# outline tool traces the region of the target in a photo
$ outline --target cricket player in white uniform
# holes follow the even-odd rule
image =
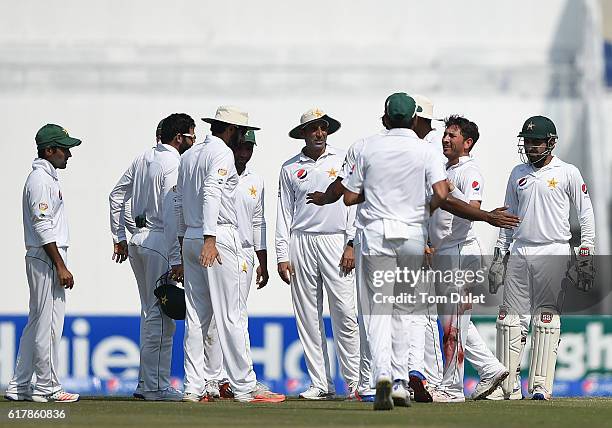
[[[248,326],[248,319],[247,302],[252,282],[255,257],[259,263],[256,272],[256,284],[258,289],[265,287],[269,278],[267,266],[266,231],[266,224],[264,212],[264,178],[257,174],[247,165],[251,158],[256,143],[254,130],[249,130],[242,141],[233,147],[236,169],[239,175],[239,182],[236,193],[236,209],[241,246],[240,261],[240,293],[243,322]],[[213,320],[210,327],[205,345],[205,369],[207,374],[206,393],[209,398],[234,398],[229,382],[223,382],[227,377],[226,371],[223,367],[223,359],[217,332]],[[258,387],[265,388],[265,385],[258,383]]]
[[[185,324],[185,401],[196,401],[204,394],[204,344],[213,315],[216,322],[224,363],[236,400],[246,402],[280,402],[286,400],[283,395],[258,388],[252,364],[247,327],[242,314],[240,291],[240,264],[239,257],[241,245],[236,210],[236,189],[239,181],[231,148],[241,140],[249,129],[260,129],[248,125],[248,114],[233,106],[222,106],[217,109],[215,117],[202,119],[212,124],[211,131],[199,152],[195,167],[192,171],[182,171],[177,184],[184,221],[183,249],[185,265],[185,294],[187,310]]]
[[[323,289],[327,293],[333,330],[333,335],[342,375],[349,388],[349,397],[355,394],[359,377],[359,339],[355,308],[353,270],[354,209],[349,209],[340,202],[321,208],[306,204],[306,193],[326,189],[331,182],[335,181],[342,167],[346,153],[327,144],[327,136],[337,131],[341,124],[316,107],[303,114],[299,125],[289,133],[290,138],[305,139],[305,146],[300,153],[283,164],[280,174],[276,232],[276,249],[279,275],[291,288],[293,304],[299,335],[312,385],[298,396],[304,399],[320,400],[333,398],[335,393],[325,333],[323,325]]]
[[[430,385],[439,386],[442,381],[443,367],[441,352],[441,326],[438,330],[438,321],[435,303],[428,317],[430,322],[426,324],[425,341],[425,352],[417,351],[414,341],[411,345],[408,336],[396,337],[396,344],[393,348],[392,365],[401,365],[403,355],[398,355],[406,351],[406,341],[410,350],[410,360],[407,366],[423,367],[427,388],[421,387],[422,381],[415,378],[419,375],[414,372],[410,378],[417,391],[416,401],[429,402],[433,398],[436,402],[436,391],[431,389]],[[345,189],[341,182],[349,177],[354,168],[356,160],[370,140],[377,140],[373,136],[358,140],[349,147],[338,179],[329,185],[325,192],[318,191],[307,194],[308,203],[323,206],[337,201],[343,194]],[[370,386],[370,375],[371,357],[363,323],[361,310],[359,312],[360,352],[360,377],[357,398],[361,401],[374,401],[373,391]],[[477,208],[472,207],[459,200],[453,202],[451,195],[445,206],[457,214],[481,221],[486,221],[495,226],[509,227],[515,217],[502,214],[497,210],[487,213]],[[414,125],[415,133],[429,135],[435,131],[431,127],[431,119],[433,115],[433,104],[428,100],[424,108],[417,108],[418,121]],[[357,224],[354,242],[355,254],[355,274],[357,286],[357,297],[359,302],[360,281],[364,280],[360,246],[362,232]],[[400,379],[394,380],[392,396],[396,405],[405,405],[405,388]],[[478,334],[469,343],[473,346],[480,344],[474,355],[492,355]],[[446,160],[441,151],[441,137],[435,146],[440,158]],[[386,135],[388,130],[378,132],[378,136]],[[471,323],[470,332],[475,331],[475,327]],[[360,203],[357,207],[357,216],[362,205]],[[425,97],[415,96],[419,101]],[[436,293],[432,284],[431,293]],[[468,349],[467,353],[472,357],[472,352]],[[413,316],[413,320],[419,317]]]
[[[510,211],[521,217],[521,224],[512,233],[501,231],[495,248],[494,259],[489,272],[490,292],[495,293],[500,285],[504,282],[503,304],[500,308],[497,323],[497,349],[498,357],[512,375],[502,383],[504,398],[509,399],[514,390],[516,379],[514,373],[520,371],[520,363],[529,327],[530,319],[533,327],[531,355],[529,373],[529,390],[534,400],[547,400],[551,398],[560,332],[560,317],[563,304],[565,281],[568,263],[572,263],[569,241],[571,237],[569,218],[571,205],[575,205],[581,229],[581,245],[578,252],[577,271],[587,276],[592,273],[595,235],[593,210],[587,188],[579,170],[574,166],[564,162],[552,154],[558,137],[554,123],[548,117],[534,116],[526,120],[519,135],[519,151],[525,163],[515,166],[509,178],[506,193],[505,202]],[[578,286],[587,289],[589,285],[579,281]],[[504,270],[504,257],[510,253]]]
[[[436,294],[448,298],[447,303],[438,303],[438,313],[442,322],[445,359],[443,378],[439,388],[442,395],[446,395],[446,399],[435,401],[456,402],[465,402],[463,390],[464,364],[470,328],[471,302],[453,303],[450,298],[454,295],[470,296],[470,283],[460,284],[444,282],[442,275],[438,280]],[[448,161],[445,166],[451,189],[451,195],[476,207],[481,207],[484,181],[478,165],[470,154],[479,137],[478,126],[462,116],[453,115],[446,119],[445,124],[446,128],[442,142],[443,152]],[[475,274],[483,269],[481,247],[472,227],[472,222],[453,215],[446,211],[438,209],[433,212],[429,225],[429,237],[433,251],[433,266],[436,272],[471,272]],[[486,361],[477,360],[477,365],[482,378],[476,398],[482,398],[492,392],[510,374],[486,347],[484,352],[475,355],[487,355]]]
[[[79,400],[79,395],[64,391],[58,378],[59,350],[65,312],[65,289],[73,289],[74,279],[67,267],[67,252],[69,245],[69,232],[62,193],[59,183],[57,170],[66,168],[71,154],[70,149],[81,144],[81,140],[70,137],[66,129],[54,124],[47,124],[38,131],[35,138],[38,154],[32,165],[33,171],[29,174],[24,187],[22,204],[24,233],[26,252],[26,271],[30,292],[28,321],[22,333],[14,374],[6,389],[5,398],[14,401],[55,402],[73,402]],[[37,381],[32,385],[32,376],[35,372]]]
[[[409,283],[396,282],[395,273],[397,268],[415,272],[421,269],[426,239],[426,227],[429,214],[426,208],[425,188],[429,185],[433,187],[435,198],[447,199],[446,175],[440,163],[435,160],[437,156],[433,147],[423,144],[412,129],[416,111],[416,102],[404,93],[395,93],[387,98],[385,105],[384,125],[390,130],[384,135],[371,137],[358,158],[353,173],[341,184],[347,189],[343,199],[348,206],[365,200],[355,223],[363,230],[361,249],[366,280],[360,284],[360,303],[372,358],[372,370],[376,388],[375,410],[391,410],[395,404],[391,396],[393,380],[407,381],[408,374],[402,366],[397,374],[392,364],[392,350],[397,345],[399,336],[410,335],[410,340],[418,341],[423,348],[425,324],[409,331],[392,327],[404,324],[401,318],[409,317],[414,313],[415,301],[402,301],[402,311],[395,310],[393,299],[399,289],[406,294],[415,295]],[[404,178],[395,181],[393,186],[388,185],[390,171],[404,171]],[[388,280],[387,271],[393,274],[393,278]]]
[[[127,199],[124,198],[118,221],[117,230],[120,236],[113,236],[113,254],[112,258],[118,265],[124,262],[129,258],[128,247],[128,239],[125,230],[132,236],[136,231],[136,226],[132,217],[131,206],[131,198]],[[144,399],[144,383],[142,373],[142,366],[139,362],[139,368],[138,383],[136,389],[133,393],[133,397],[139,399]],[[142,354],[142,350],[144,335],[143,333],[145,314],[141,300],[140,327],[139,341],[140,349],[140,355]],[[155,132],[156,144],[161,143],[161,131],[163,122],[163,118],[158,124]],[[142,162],[144,153],[138,156],[138,162]],[[109,203],[119,205],[120,201],[116,202],[112,201]]]
[[[154,292],[162,275],[172,269],[173,276],[182,279],[182,263],[177,231],[178,221],[175,208],[175,188],[177,181],[180,155],[189,149],[195,140],[195,124],[192,118],[185,114],[173,114],[164,119],[161,132],[161,142],[137,158],[123,175],[109,196],[111,208],[111,231],[115,244],[122,243],[126,234],[119,220],[126,200],[131,200],[131,214],[137,227],[131,238],[128,251],[131,266],[137,281],[141,303],[141,340],[140,373],[143,382],[141,394],[145,400],[160,401],[182,401],[182,393],[170,387],[170,371],[173,335],[175,330],[175,321],[163,313]]]

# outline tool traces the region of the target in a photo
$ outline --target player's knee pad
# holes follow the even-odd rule
[[[547,308],[538,308],[534,314],[532,338],[532,346],[529,373],[529,391],[532,392],[535,387],[544,387],[549,394],[552,394],[555,367],[557,358],[557,353],[560,336],[560,315],[555,309]]]
[[[499,308],[499,314],[496,323],[497,334],[496,347],[497,359],[507,368],[511,375],[503,381],[502,386],[505,395],[508,396],[512,393],[514,386],[514,381],[515,377],[513,374],[520,371],[520,366],[522,355],[526,341],[526,336],[521,333],[520,315],[504,305]]]

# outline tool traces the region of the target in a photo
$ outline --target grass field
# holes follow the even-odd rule
[[[612,419],[612,400],[596,398],[580,399],[556,399],[550,402],[514,401],[510,402],[470,401],[460,404],[424,404],[416,403],[410,408],[399,408],[385,412],[373,412],[371,403],[348,402],[344,401],[308,402],[292,400],[279,404],[247,404],[228,401],[219,401],[211,403],[169,403],[136,401],[131,399],[103,398],[86,398],[76,403],[59,405],[0,401],[0,426],[81,426],[90,428],[135,426],[152,427],[228,426],[263,427],[288,426],[353,426],[468,427],[553,427],[592,428],[609,426]],[[8,419],[8,413],[18,409],[64,409],[67,416],[63,419]]]

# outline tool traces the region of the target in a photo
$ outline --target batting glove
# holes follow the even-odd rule
[[[504,283],[506,272],[506,266],[508,258],[508,253],[506,256],[502,255],[501,249],[496,247],[494,250],[494,255],[493,260],[489,269],[488,277],[489,283],[489,290],[491,294],[496,294],[500,286]]]
[[[584,292],[588,292],[593,286],[596,271],[594,261],[594,248],[592,245],[584,244],[579,247],[574,247],[575,259],[573,262],[569,262],[568,266],[567,277],[577,289]]]

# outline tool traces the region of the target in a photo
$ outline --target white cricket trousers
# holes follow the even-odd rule
[[[293,269],[290,286],[298,333],[303,347],[308,372],[313,386],[330,393],[335,392],[323,321],[323,289],[327,294],[333,331],[333,336],[342,375],[347,384],[356,384],[359,379],[359,341],[354,292],[354,275],[342,273],[339,266],[344,249],[345,234],[317,234],[292,231],[289,250],[290,254],[290,262]]]
[[[62,389],[57,373],[59,353],[59,348],[63,327],[65,311],[65,290],[59,283],[54,265],[42,247],[32,247],[27,250],[25,258],[26,266],[26,273],[30,292],[28,321],[22,333],[14,375],[7,388],[7,393],[24,393],[29,395],[32,375],[36,373],[36,382],[33,393],[39,395],[46,395],[54,393]],[[67,266],[67,248],[61,246],[58,251]]]
[[[478,241],[474,239],[448,248],[438,250],[434,254],[434,268],[437,273],[442,273],[441,278],[437,278],[437,295],[447,297],[447,303],[438,303],[438,316],[441,322],[443,331],[444,372],[441,387],[454,397],[463,397],[464,362],[466,345],[470,323],[472,308],[472,304],[454,303],[450,301],[451,297],[459,295],[467,296],[471,284],[464,280],[463,272],[476,272],[482,269],[482,252]],[[449,272],[455,273],[449,283],[439,279],[449,277]]]
[[[519,241],[515,241],[512,246],[507,266],[503,298],[504,305],[511,311],[520,314],[521,332],[525,337],[528,333],[532,313],[533,315],[538,308],[552,308],[561,315],[564,297],[563,287],[568,264],[571,260],[571,249],[569,243],[532,244]]]
[[[137,282],[141,304],[140,353],[140,366],[139,375],[145,392],[151,392],[163,390],[170,387],[170,372],[171,366],[173,337],[175,330],[175,321],[164,314],[154,293],[160,277],[170,269],[167,256],[168,252],[163,232],[144,229],[140,229],[131,238],[129,246],[129,260]]]
[[[370,386],[371,380],[371,353],[369,347],[362,313],[360,303],[361,299],[360,294],[361,284],[365,281],[365,277],[361,250],[362,230],[357,227],[354,242],[354,246],[355,266],[354,273],[356,285],[356,294],[357,304],[359,340],[360,349],[358,393],[361,395],[370,395],[374,394]]]
[[[217,225],[216,245],[222,264],[215,261],[213,267],[205,268],[200,265],[199,258],[203,244],[203,239],[184,239],[183,246],[185,273],[185,287],[186,309],[184,348],[185,354],[185,392],[202,395],[205,387],[204,358],[204,344],[213,315],[216,324],[225,367],[232,387],[237,397],[246,395],[255,390],[256,378],[251,361],[249,340],[241,308],[240,287],[239,239],[237,229],[229,225]]]
[[[227,372],[223,362],[223,357],[216,325],[214,317],[211,321],[205,343],[204,352],[204,375],[206,380],[221,380],[227,378]],[[240,271],[240,292],[241,314],[242,320],[247,329],[245,333],[248,338],[248,317],[247,302],[252,282],[255,259],[255,254],[254,247],[242,247],[239,257]],[[249,339],[249,353],[250,351],[250,337]]]
[[[380,273],[388,272],[395,273],[397,269],[418,272],[421,268],[423,259],[424,239],[395,239],[387,240],[378,230],[363,230],[363,244],[361,248],[361,259],[365,281],[360,281],[360,310],[363,316],[371,357],[372,372],[371,387],[375,386],[376,381],[383,375],[392,379],[407,379],[408,368],[423,372],[423,363],[426,316],[419,314],[414,303],[406,302],[399,304],[384,298],[401,295],[404,291],[414,296],[416,290],[407,283],[396,282],[395,277],[391,280]],[[407,355],[403,358],[394,360],[393,355]]]

